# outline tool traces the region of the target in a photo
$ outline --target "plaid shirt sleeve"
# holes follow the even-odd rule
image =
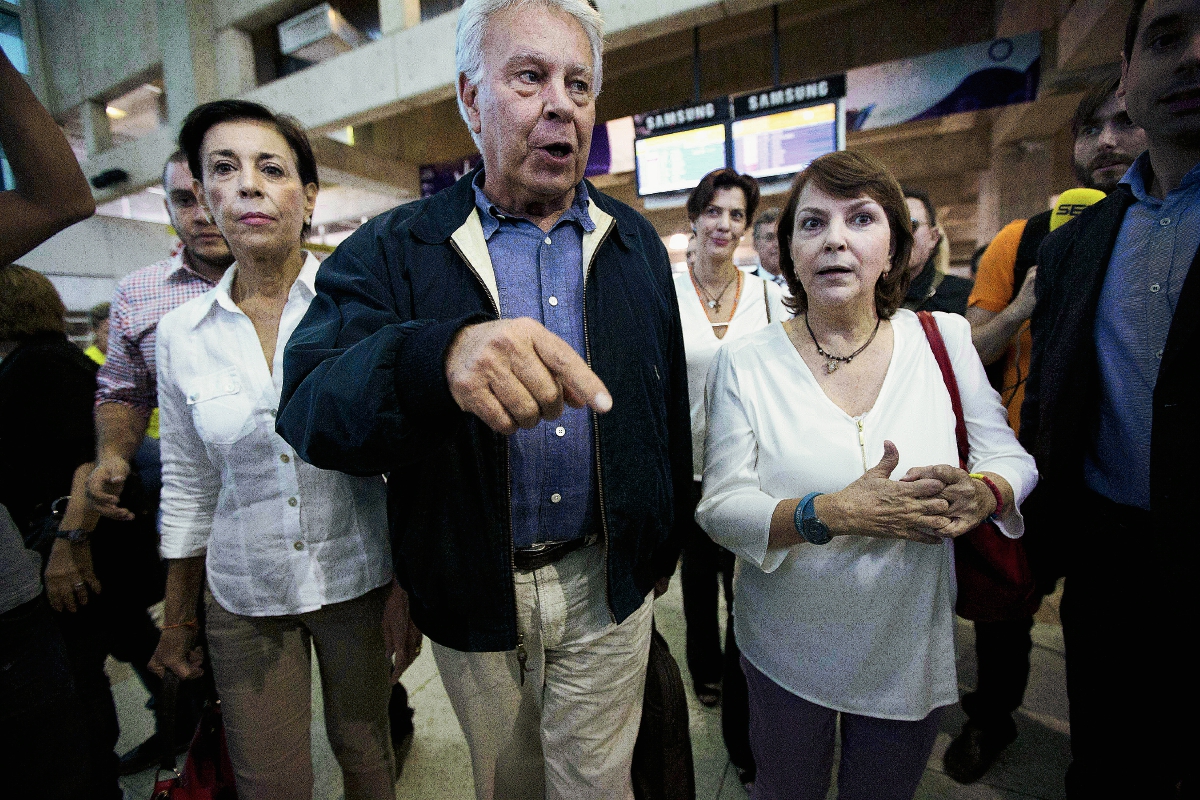
[[[97,374],[96,406],[106,403],[118,403],[133,409],[148,418],[151,412],[157,405],[155,377],[151,367],[146,364],[134,325],[133,306],[126,286],[123,282],[115,292],[110,311],[110,333],[108,358]]]

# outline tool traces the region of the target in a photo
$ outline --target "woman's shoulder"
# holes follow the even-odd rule
[[[213,305],[218,288],[214,287],[204,293],[187,301],[168,312],[159,320],[156,331],[157,342],[161,342],[165,339],[178,335],[195,327]]]
[[[724,343],[718,352],[718,357],[725,359],[732,366],[746,366],[772,360],[780,347],[791,346],[781,322],[772,322],[766,326],[745,335]]]

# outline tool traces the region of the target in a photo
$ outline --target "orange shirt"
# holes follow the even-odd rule
[[[989,312],[998,313],[1008,306],[1014,295],[1014,275],[1018,247],[1026,224],[1026,220],[1017,220],[1005,226],[992,241],[981,258],[975,284],[968,301],[968,307],[978,307]],[[1019,432],[1021,406],[1024,395],[1024,380],[1028,374],[1032,342],[1029,325],[1027,320],[1012,339],[1004,356],[1005,361],[1004,388],[1000,396],[1008,411],[1009,422],[1014,431]]]

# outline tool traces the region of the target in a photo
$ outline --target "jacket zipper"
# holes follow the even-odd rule
[[[615,623],[616,619],[609,593],[609,547],[610,543],[604,499],[603,482],[603,471],[601,465],[601,446],[598,417],[593,409],[591,413],[593,426],[598,497],[601,525],[604,542],[604,583],[606,602],[611,619]],[[585,350],[585,360],[588,366],[592,367],[586,296],[588,280],[597,255],[616,225],[615,219],[603,234],[587,266],[582,294],[583,306],[583,327]]]
[[[508,437],[502,437],[505,454],[508,528],[508,541],[511,573],[515,576],[515,544],[513,536],[511,514],[512,500],[511,453]],[[486,297],[498,320],[502,318],[497,300],[493,298],[489,289],[476,269],[452,237],[449,241],[454,250],[464,262],[483,290]],[[514,588],[513,599],[514,620],[518,620],[518,642],[517,647],[521,684],[524,684],[527,656],[523,642],[523,635],[519,629],[519,615]],[[585,339],[586,337],[586,319],[585,321]]]
[[[855,418],[858,436],[858,440],[864,473],[865,475],[868,470],[867,458],[865,452],[864,427],[862,417]]]

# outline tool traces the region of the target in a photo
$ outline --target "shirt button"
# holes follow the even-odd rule
[[[560,493],[553,493],[550,498],[551,502],[556,504],[561,501],[562,497]]]
[[[1157,359],[1161,360],[1163,356],[1164,352],[1161,348],[1155,354]]]
[[[550,245],[552,244],[552,240],[548,235],[544,240],[544,244]]]
[[[301,541],[296,541],[294,544],[294,549],[301,552],[304,548],[304,543]]]
[[[1165,217],[1160,220],[1160,225],[1164,227],[1171,225],[1172,221],[1170,217]]]
[[[290,462],[290,457],[286,454],[281,454],[280,457],[281,462],[286,464]]]
[[[559,302],[558,298],[555,296],[550,296],[548,299],[548,303],[552,306],[557,306]]]
[[[295,508],[298,504],[298,499],[295,497],[290,497],[287,501],[288,505]]]
[[[556,435],[559,437],[565,436],[566,430],[564,426],[558,426],[555,430]]]
[[[1149,289],[1151,293],[1158,293],[1160,290],[1160,284],[1156,283],[1150,285]]]

